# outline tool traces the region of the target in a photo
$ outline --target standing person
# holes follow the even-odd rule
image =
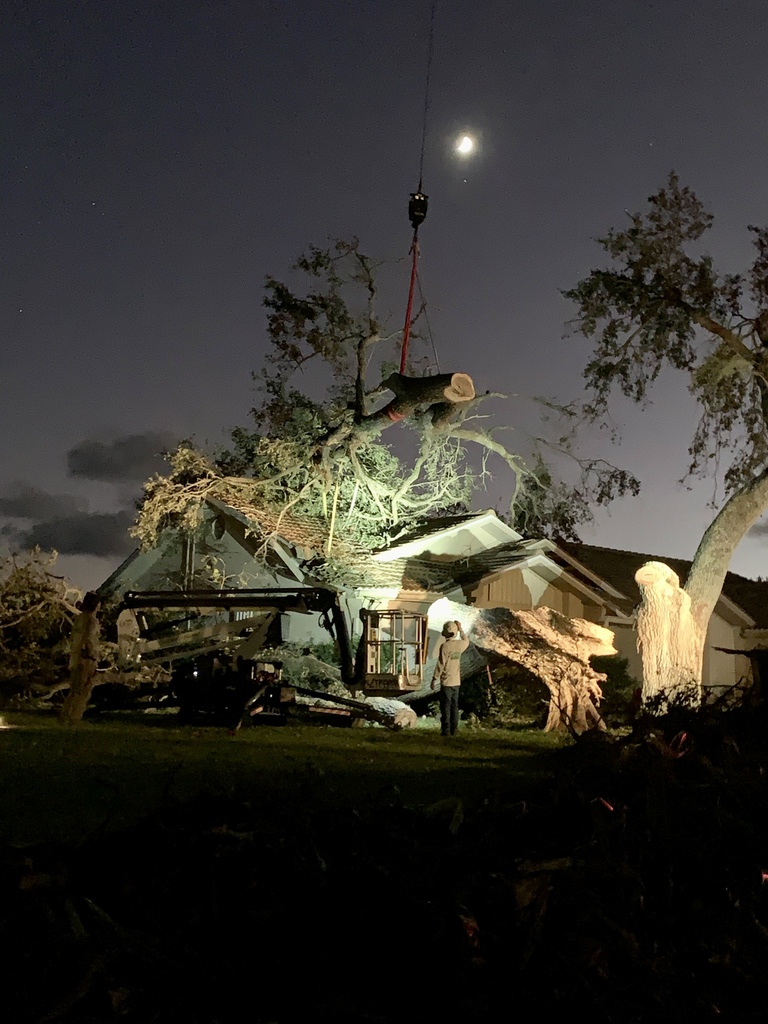
[[[80,611],[73,624],[70,653],[70,688],[61,710],[61,720],[69,724],[73,724],[81,721],[93,688],[100,654],[99,639],[99,625],[97,614],[100,608],[100,597],[90,590],[78,604]]]
[[[439,649],[437,661],[430,686],[434,690],[438,681],[440,682],[441,734],[454,736],[458,728],[459,712],[458,700],[461,682],[460,669],[461,654],[469,647],[469,642],[460,623],[453,620],[445,623],[442,632],[443,639]]]

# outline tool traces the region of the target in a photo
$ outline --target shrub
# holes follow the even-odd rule
[[[50,571],[55,562],[56,553],[46,554],[36,549],[23,558],[12,556],[0,561],[0,705],[5,706],[18,702],[37,685],[49,685],[67,674],[69,638],[72,620],[76,611],[74,603],[80,593],[67,586],[62,578],[53,575]]]

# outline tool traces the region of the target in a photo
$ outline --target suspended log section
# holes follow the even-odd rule
[[[379,410],[366,415],[350,415],[343,422],[332,429],[321,443],[325,447],[334,447],[346,441],[362,441],[380,433],[384,429],[407,418],[412,418],[423,422],[428,418],[434,428],[440,428],[458,418],[466,411],[476,395],[473,380],[467,373],[456,372],[420,377],[412,377],[393,372],[369,398],[390,390],[395,397]]]

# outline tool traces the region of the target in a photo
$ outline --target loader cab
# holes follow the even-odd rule
[[[420,689],[423,683],[423,669],[427,659],[428,639],[427,618],[423,615],[399,609],[382,611],[362,610],[360,614],[363,626],[362,644],[363,658],[363,668],[360,688],[365,694],[373,696],[395,696]]]

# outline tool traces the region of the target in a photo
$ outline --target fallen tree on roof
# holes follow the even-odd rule
[[[214,497],[236,508],[246,506],[260,510],[265,534],[278,534],[288,516],[310,523],[323,538],[316,550],[337,556],[345,546],[370,550],[386,545],[391,529],[411,526],[431,517],[469,508],[487,476],[487,460],[501,459],[513,476],[510,517],[520,531],[575,536],[576,527],[591,518],[591,508],[635,487],[634,480],[600,460],[574,460],[581,476],[574,486],[557,485],[542,458],[542,450],[568,448],[564,438],[552,443],[518,432],[523,451],[507,449],[500,433],[511,428],[477,411],[482,401],[507,397],[487,390],[478,394],[468,367],[441,373],[433,353],[415,351],[403,373],[389,372],[400,351],[400,331],[386,332],[377,310],[377,263],[361,252],[356,240],[322,248],[312,247],[293,268],[301,277],[299,289],[268,276],[265,299],[268,345],[264,365],[254,376],[258,402],[251,411],[253,427],[232,430],[232,448],[210,457],[186,442],[170,455],[171,473],[149,479],[133,534],[144,548],[153,546],[165,528],[193,531],[198,524],[202,500]],[[311,396],[297,382],[305,375],[329,383],[324,396],[313,386]],[[386,429],[388,439],[396,436],[407,455],[380,439]],[[468,459],[469,447],[480,453],[477,460]]]

